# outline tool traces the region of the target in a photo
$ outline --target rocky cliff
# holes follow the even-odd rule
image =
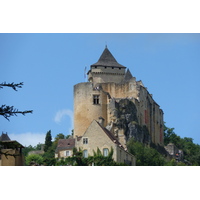
[[[119,134],[124,134],[125,144],[130,138],[134,137],[136,141],[138,141],[146,144],[150,144],[151,142],[151,138],[148,130],[146,126],[143,126],[139,125],[137,114],[137,109],[135,105],[132,100],[127,98],[125,99],[118,99],[112,98],[109,105],[110,114],[110,118],[111,120],[109,124],[106,128],[113,132],[117,138],[123,136]]]

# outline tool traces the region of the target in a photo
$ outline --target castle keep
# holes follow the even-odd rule
[[[126,67],[118,63],[106,46],[98,61],[90,66],[90,69],[87,74],[88,76],[88,82],[79,83],[74,86],[74,138],[81,138],[85,133],[93,121],[96,120],[101,127],[109,131],[120,143],[126,149],[126,144],[129,138],[133,137],[138,141],[148,144],[152,143],[163,146],[163,129],[164,125],[163,120],[163,112],[144,86],[142,81],[136,81],[136,79]]]

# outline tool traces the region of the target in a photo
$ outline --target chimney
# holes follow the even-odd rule
[[[98,121],[101,126],[104,127],[104,118],[103,117],[99,117],[99,120]]]

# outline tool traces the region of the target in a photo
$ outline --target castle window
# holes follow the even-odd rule
[[[94,105],[98,105],[99,103],[99,95],[93,95],[93,103]]]
[[[121,70],[121,68],[118,69]]]
[[[103,156],[106,156],[104,157],[108,156],[108,148],[104,148],[103,151]]]
[[[89,151],[85,150],[83,152],[83,157],[86,158],[88,157],[88,152]]]
[[[88,144],[88,138],[83,138],[83,144]]]

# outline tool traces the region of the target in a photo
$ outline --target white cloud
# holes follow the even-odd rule
[[[59,110],[56,114],[54,118],[54,120],[56,123],[60,123],[64,118],[66,116],[68,116],[70,118],[70,122],[71,122],[70,126],[68,130],[68,134],[71,134],[71,130],[73,129],[73,111],[69,109],[62,109],[64,110]]]
[[[45,141],[45,139],[46,133],[36,133],[26,132],[28,133],[23,133],[17,134],[13,133],[9,134],[9,136],[11,140],[15,140],[22,144],[24,146],[28,146],[30,145],[35,146],[40,143],[44,143]]]
[[[56,123],[60,123],[64,117],[65,116],[69,116],[72,122],[73,122],[73,112],[71,110],[67,109],[62,109],[64,110],[60,110],[57,112],[55,117],[54,120]]]

